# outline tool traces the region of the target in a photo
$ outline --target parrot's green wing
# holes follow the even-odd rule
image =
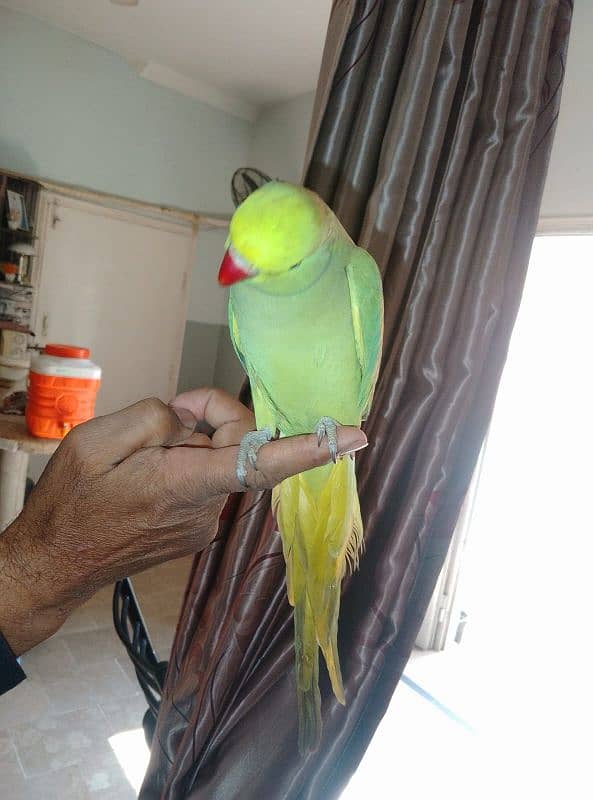
[[[228,316],[229,332],[233,346],[245,372],[248,373],[248,368],[246,360],[241,350],[239,332],[236,318],[233,310],[232,301],[229,300],[228,307]]]
[[[361,371],[360,407],[363,420],[367,417],[371,404],[380,364],[383,330],[383,297],[380,273],[374,259],[363,249],[356,247],[346,268],[351,304],[351,309],[356,351]]]
[[[270,397],[253,367],[242,351],[237,321],[233,310],[232,301],[229,301],[228,310],[229,330],[231,339],[236,353],[249,379],[258,428],[268,427],[274,433],[277,427],[285,428],[287,424],[285,417],[280,411]]]

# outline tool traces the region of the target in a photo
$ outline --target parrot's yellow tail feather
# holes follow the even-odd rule
[[[273,490],[273,507],[282,539],[287,571],[287,589],[289,602],[294,606],[296,667],[299,708],[299,746],[302,752],[317,747],[321,730],[320,696],[318,686],[318,646],[322,650],[335,696],[343,705],[345,701],[337,644],[337,637],[341,582],[348,567],[356,568],[362,541],[362,527],[353,460],[347,457],[337,462],[288,479]]]
[[[302,754],[314,750],[318,746],[321,734],[321,705],[319,687],[319,653],[316,638],[314,619],[309,602],[305,596],[304,602],[296,604],[294,617],[295,627],[295,642],[296,664],[297,690],[299,721],[299,749]]]

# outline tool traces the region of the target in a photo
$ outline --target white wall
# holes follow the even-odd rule
[[[123,196],[200,211],[225,213],[232,209],[228,183],[235,168],[246,161],[253,133],[252,124],[139,78],[121,57],[31,17],[0,9],[0,166]]]
[[[230,181],[235,168],[247,164],[254,133],[253,124],[142,79],[119,56],[33,18],[0,8],[0,167],[144,201],[209,213],[232,214]],[[199,232],[196,264],[192,275],[186,334],[180,380],[183,387],[212,382],[222,326],[226,323],[227,292],[218,285],[216,278],[226,233],[217,230]]]
[[[0,8],[0,166],[119,195],[211,213],[231,213],[230,179],[237,166],[255,165],[277,178],[300,181],[313,100],[311,93],[263,110],[255,125],[140,79],[119,56],[27,16]],[[227,292],[218,286],[216,277],[226,235],[224,231],[203,231],[199,233],[196,264],[192,277],[181,381],[183,387],[220,378],[222,384],[233,390],[241,378],[226,332]]]
[[[210,324],[226,324],[228,290],[220,286],[217,281],[218,271],[224,250],[224,246],[228,233],[227,229],[198,231],[197,250],[197,263],[192,275],[189,300],[188,319]]]
[[[575,3],[568,53],[566,73],[559,118],[541,209],[541,216],[593,216],[593,2],[585,0]]]
[[[234,393],[237,381],[233,379],[233,367],[224,365],[218,381],[215,378],[216,367],[220,352],[223,346],[221,342],[224,334],[228,335],[227,321],[228,291],[217,283],[217,276],[227,234],[227,229],[199,230],[198,235],[196,264],[192,274],[189,299],[188,320],[186,325],[178,388],[180,392],[199,386],[216,384]]]
[[[314,91],[288,101],[274,105],[262,111],[256,121],[249,159],[249,165],[260,168],[272,177],[299,183],[302,177],[302,169],[314,99]]]

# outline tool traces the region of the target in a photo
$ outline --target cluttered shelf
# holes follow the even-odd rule
[[[7,226],[0,226],[0,233],[6,233],[23,236],[28,238],[36,240],[38,238],[32,230],[14,229]]]
[[[32,286],[6,281],[0,282],[0,329],[26,332],[30,330],[33,298],[34,292]],[[0,351],[1,355],[15,357],[15,353],[5,352],[4,346]]]
[[[19,382],[29,363],[28,348],[34,290],[31,285],[32,261],[37,255],[36,221],[40,187],[37,182],[0,171],[0,332],[7,332],[0,342],[0,383]]]

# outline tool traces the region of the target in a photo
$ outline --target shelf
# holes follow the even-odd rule
[[[34,285],[16,281],[12,282],[4,280],[0,280],[0,288],[7,288],[16,290],[21,289],[35,289]]]
[[[6,226],[0,226],[0,231],[4,233],[8,233],[12,234],[25,236],[29,238],[37,239],[38,237],[34,235],[33,231],[26,231],[18,229],[14,230]]]
[[[16,323],[5,320],[0,319],[0,330],[9,330],[28,334],[32,333],[28,327],[20,325]]]

